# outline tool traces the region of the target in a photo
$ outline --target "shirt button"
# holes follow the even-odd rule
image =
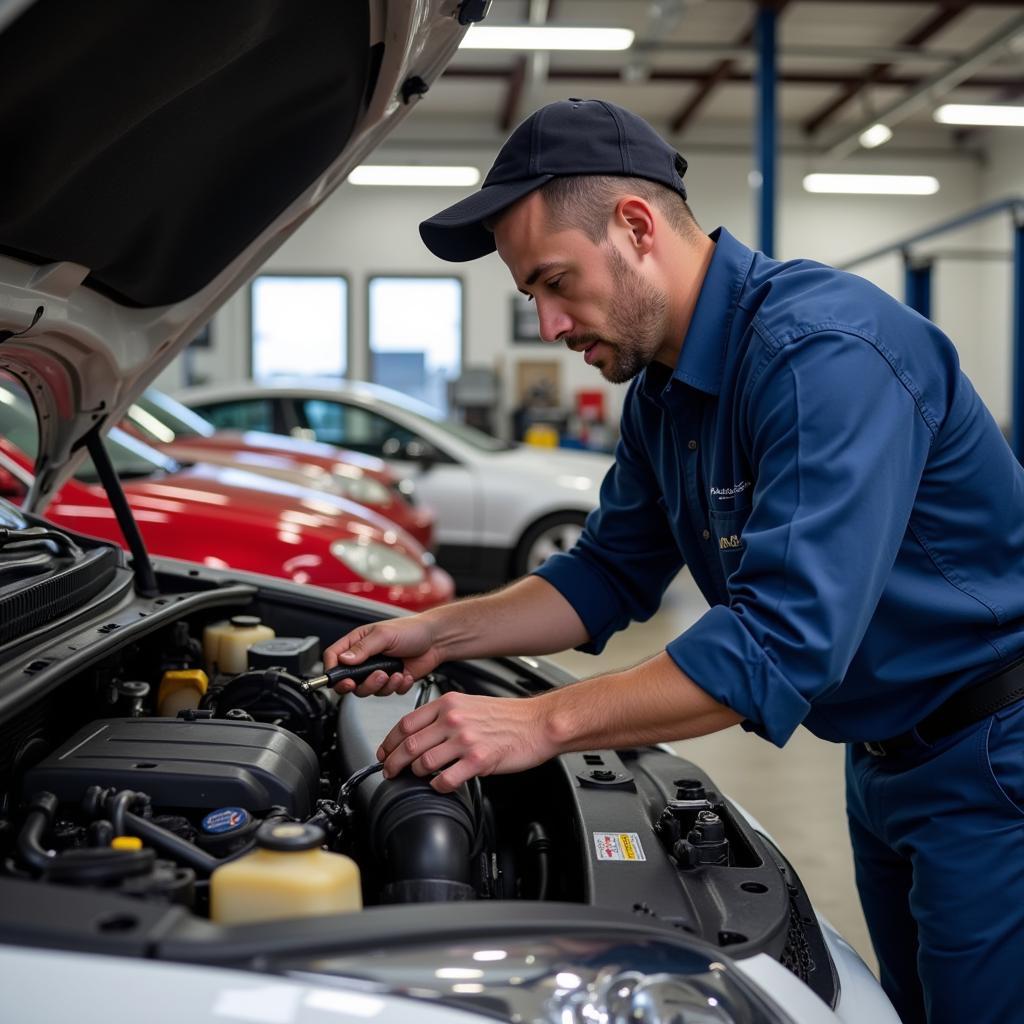
[[[709,540],[711,535],[709,530],[703,529],[702,535],[704,540]]]
[[[696,451],[698,447],[697,441],[691,439],[688,443],[688,449],[692,451]]]

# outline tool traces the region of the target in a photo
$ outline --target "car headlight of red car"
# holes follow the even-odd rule
[[[395,548],[371,541],[359,540],[337,540],[331,544],[331,554],[357,574],[372,582],[383,585],[412,585],[421,583],[426,575],[424,567],[418,562]]]
[[[372,506],[386,506],[392,501],[392,495],[389,489],[377,480],[366,476],[352,476],[340,473],[334,473],[332,477],[337,492],[346,498],[363,505]]]

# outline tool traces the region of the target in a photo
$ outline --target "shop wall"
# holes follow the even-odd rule
[[[464,264],[447,264],[433,257],[421,244],[417,231],[419,221],[459,198],[458,190],[367,189],[344,184],[266,265],[267,272],[339,272],[348,276],[350,284],[350,366],[353,377],[366,373],[366,281],[374,273],[458,273],[465,285],[465,365],[497,368],[506,385],[500,423],[507,424],[511,386],[519,360],[552,359],[561,364],[562,402],[569,406],[577,389],[603,388],[610,413],[616,416],[626,389],[606,384],[580,357],[559,346],[511,343],[510,302],[515,286],[497,255]],[[943,188],[936,197],[913,198],[811,196],[801,189],[802,175],[815,168],[802,157],[781,160],[778,217],[778,255],[784,258],[803,256],[834,263],[848,259],[927,226],[979,202],[983,169],[969,157],[899,161],[898,170],[938,174]],[[691,156],[687,178],[693,210],[705,230],[723,224],[744,243],[756,245],[754,202],[748,184],[749,156],[733,154],[702,153]],[[980,286],[972,273],[947,275],[942,269],[936,302],[937,320],[957,342],[981,392],[999,393],[1005,378],[1005,368],[977,355],[982,346],[975,309]],[[194,371],[212,381],[245,377],[249,342],[248,289],[243,289],[225,305],[213,322],[213,348],[195,354]],[[902,296],[902,268],[897,258],[889,256],[857,271],[897,296]],[[160,382],[173,390],[184,382],[184,368],[171,366]],[[863,169],[892,170],[893,159],[861,160]],[[472,157],[478,165],[490,162],[477,152]]]

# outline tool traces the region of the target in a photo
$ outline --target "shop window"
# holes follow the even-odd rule
[[[251,357],[252,377],[257,380],[268,380],[278,377],[343,377],[347,369],[348,326],[348,282],[343,276],[262,275],[255,278],[251,287]]]
[[[369,339],[371,380],[448,412],[448,385],[461,373],[463,340],[462,281],[454,277],[435,277],[377,276],[369,280]]]

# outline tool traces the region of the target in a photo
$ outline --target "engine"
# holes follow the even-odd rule
[[[6,873],[69,885],[99,886],[142,897],[178,901],[204,913],[212,872],[254,850],[261,827],[278,822],[311,826],[324,849],[349,855],[363,867],[363,900],[368,903],[413,902],[516,895],[495,866],[510,862],[485,843],[488,808],[477,782],[444,796],[410,773],[389,782],[378,773],[376,746],[398,718],[449,683],[442,675],[423,681],[407,696],[367,702],[304,685],[321,668],[318,637],[278,637],[252,617],[238,616],[207,628],[201,645],[187,622],[175,623],[167,647],[147,663],[159,666],[160,679],[123,678],[126,672],[139,673],[130,656],[73,682],[73,703],[107,707],[110,713],[87,721],[48,750],[44,730],[15,742],[8,806],[18,799],[25,815],[15,835],[11,818],[1,819],[13,850],[5,863]],[[217,646],[226,628],[232,647]]]

